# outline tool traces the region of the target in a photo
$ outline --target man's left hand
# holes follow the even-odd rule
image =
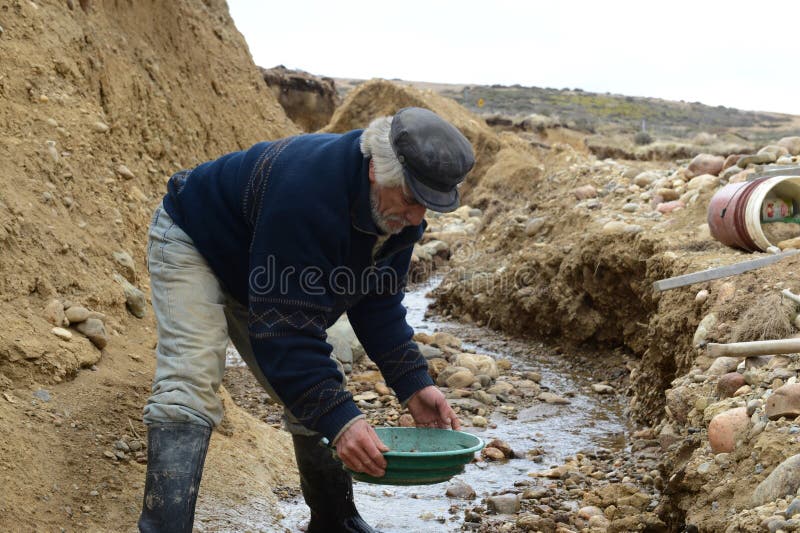
[[[460,421],[448,403],[442,392],[436,386],[428,386],[415,393],[408,401],[407,406],[418,427],[428,427],[459,430],[461,426]]]

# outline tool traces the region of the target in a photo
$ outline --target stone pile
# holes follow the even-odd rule
[[[53,299],[46,306],[44,310],[44,317],[54,326],[50,332],[64,341],[69,341],[73,338],[72,329],[77,331],[89,339],[98,349],[103,350],[109,341],[104,322],[106,318],[102,313],[91,311],[68,300]]]

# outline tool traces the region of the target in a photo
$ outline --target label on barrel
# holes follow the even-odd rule
[[[778,198],[766,198],[762,204],[761,217],[762,222],[775,221],[779,221],[791,216],[791,205],[782,199]]]

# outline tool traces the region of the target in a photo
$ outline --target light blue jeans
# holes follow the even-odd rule
[[[151,282],[152,302],[158,326],[157,363],[151,395],[144,409],[145,424],[169,422],[188,422],[215,427],[223,418],[223,407],[217,393],[223,377],[229,338],[258,381],[274,400],[281,402],[256,361],[249,338],[247,308],[231,297],[222,287],[217,278],[188,235],[177,225],[160,205],[154,213],[149,232],[147,261]],[[315,435],[303,425],[284,407],[284,425],[292,434]]]

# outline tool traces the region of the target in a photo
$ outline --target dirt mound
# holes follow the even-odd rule
[[[465,184],[466,192],[480,181],[494,161],[503,144],[497,134],[480,119],[452,100],[441,96],[432,91],[421,91],[409,86],[402,86],[388,81],[376,79],[362,84],[348,94],[341,106],[335,112],[330,123],[323,131],[342,132],[365,127],[376,117],[392,115],[397,111],[405,107],[423,107],[435,112],[456,126],[471,142],[475,151],[476,163]]]
[[[333,79],[328,77],[318,77],[304,71],[287,69],[282,65],[269,69],[260,68],[263,78],[290,118],[302,129],[307,132],[313,132],[323,127],[329,123],[335,109],[340,102]]]
[[[155,330],[152,312],[138,320],[126,309],[127,290],[117,272],[132,282],[141,304],[148,290],[145,260],[146,229],[153,209],[165,191],[164,182],[172,172],[263,140],[297,132],[261,78],[222,1],[186,0],[153,4],[70,1],[11,2],[0,11],[0,99],[0,294],[4,326],[0,338],[0,449],[6,489],[0,526],[2,530],[35,529],[103,530],[131,528],[135,522],[143,477],[142,448],[125,452],[115,447],[116,440],[142,441],[145,430],[139,421],[152,374]],[[209,462],[221,461],[229,447],[237,448],[238,472],[252,472],[253,484],[264,474],[258,458],[242,451],[238,433],[285,465],[292,461],[273,436],[240,416],[232,405],[230,413],[237,427],[225,447],[216,436]],[[54,322],[45,317],[45,306],[56,298],[63,307],[85,307],[105,328],[105,348],[101,351],[75,328],[53,334]],[[221,474],[209,474],[209,497],[232,490]],[[273,477],[287,477],[280,468]]]

